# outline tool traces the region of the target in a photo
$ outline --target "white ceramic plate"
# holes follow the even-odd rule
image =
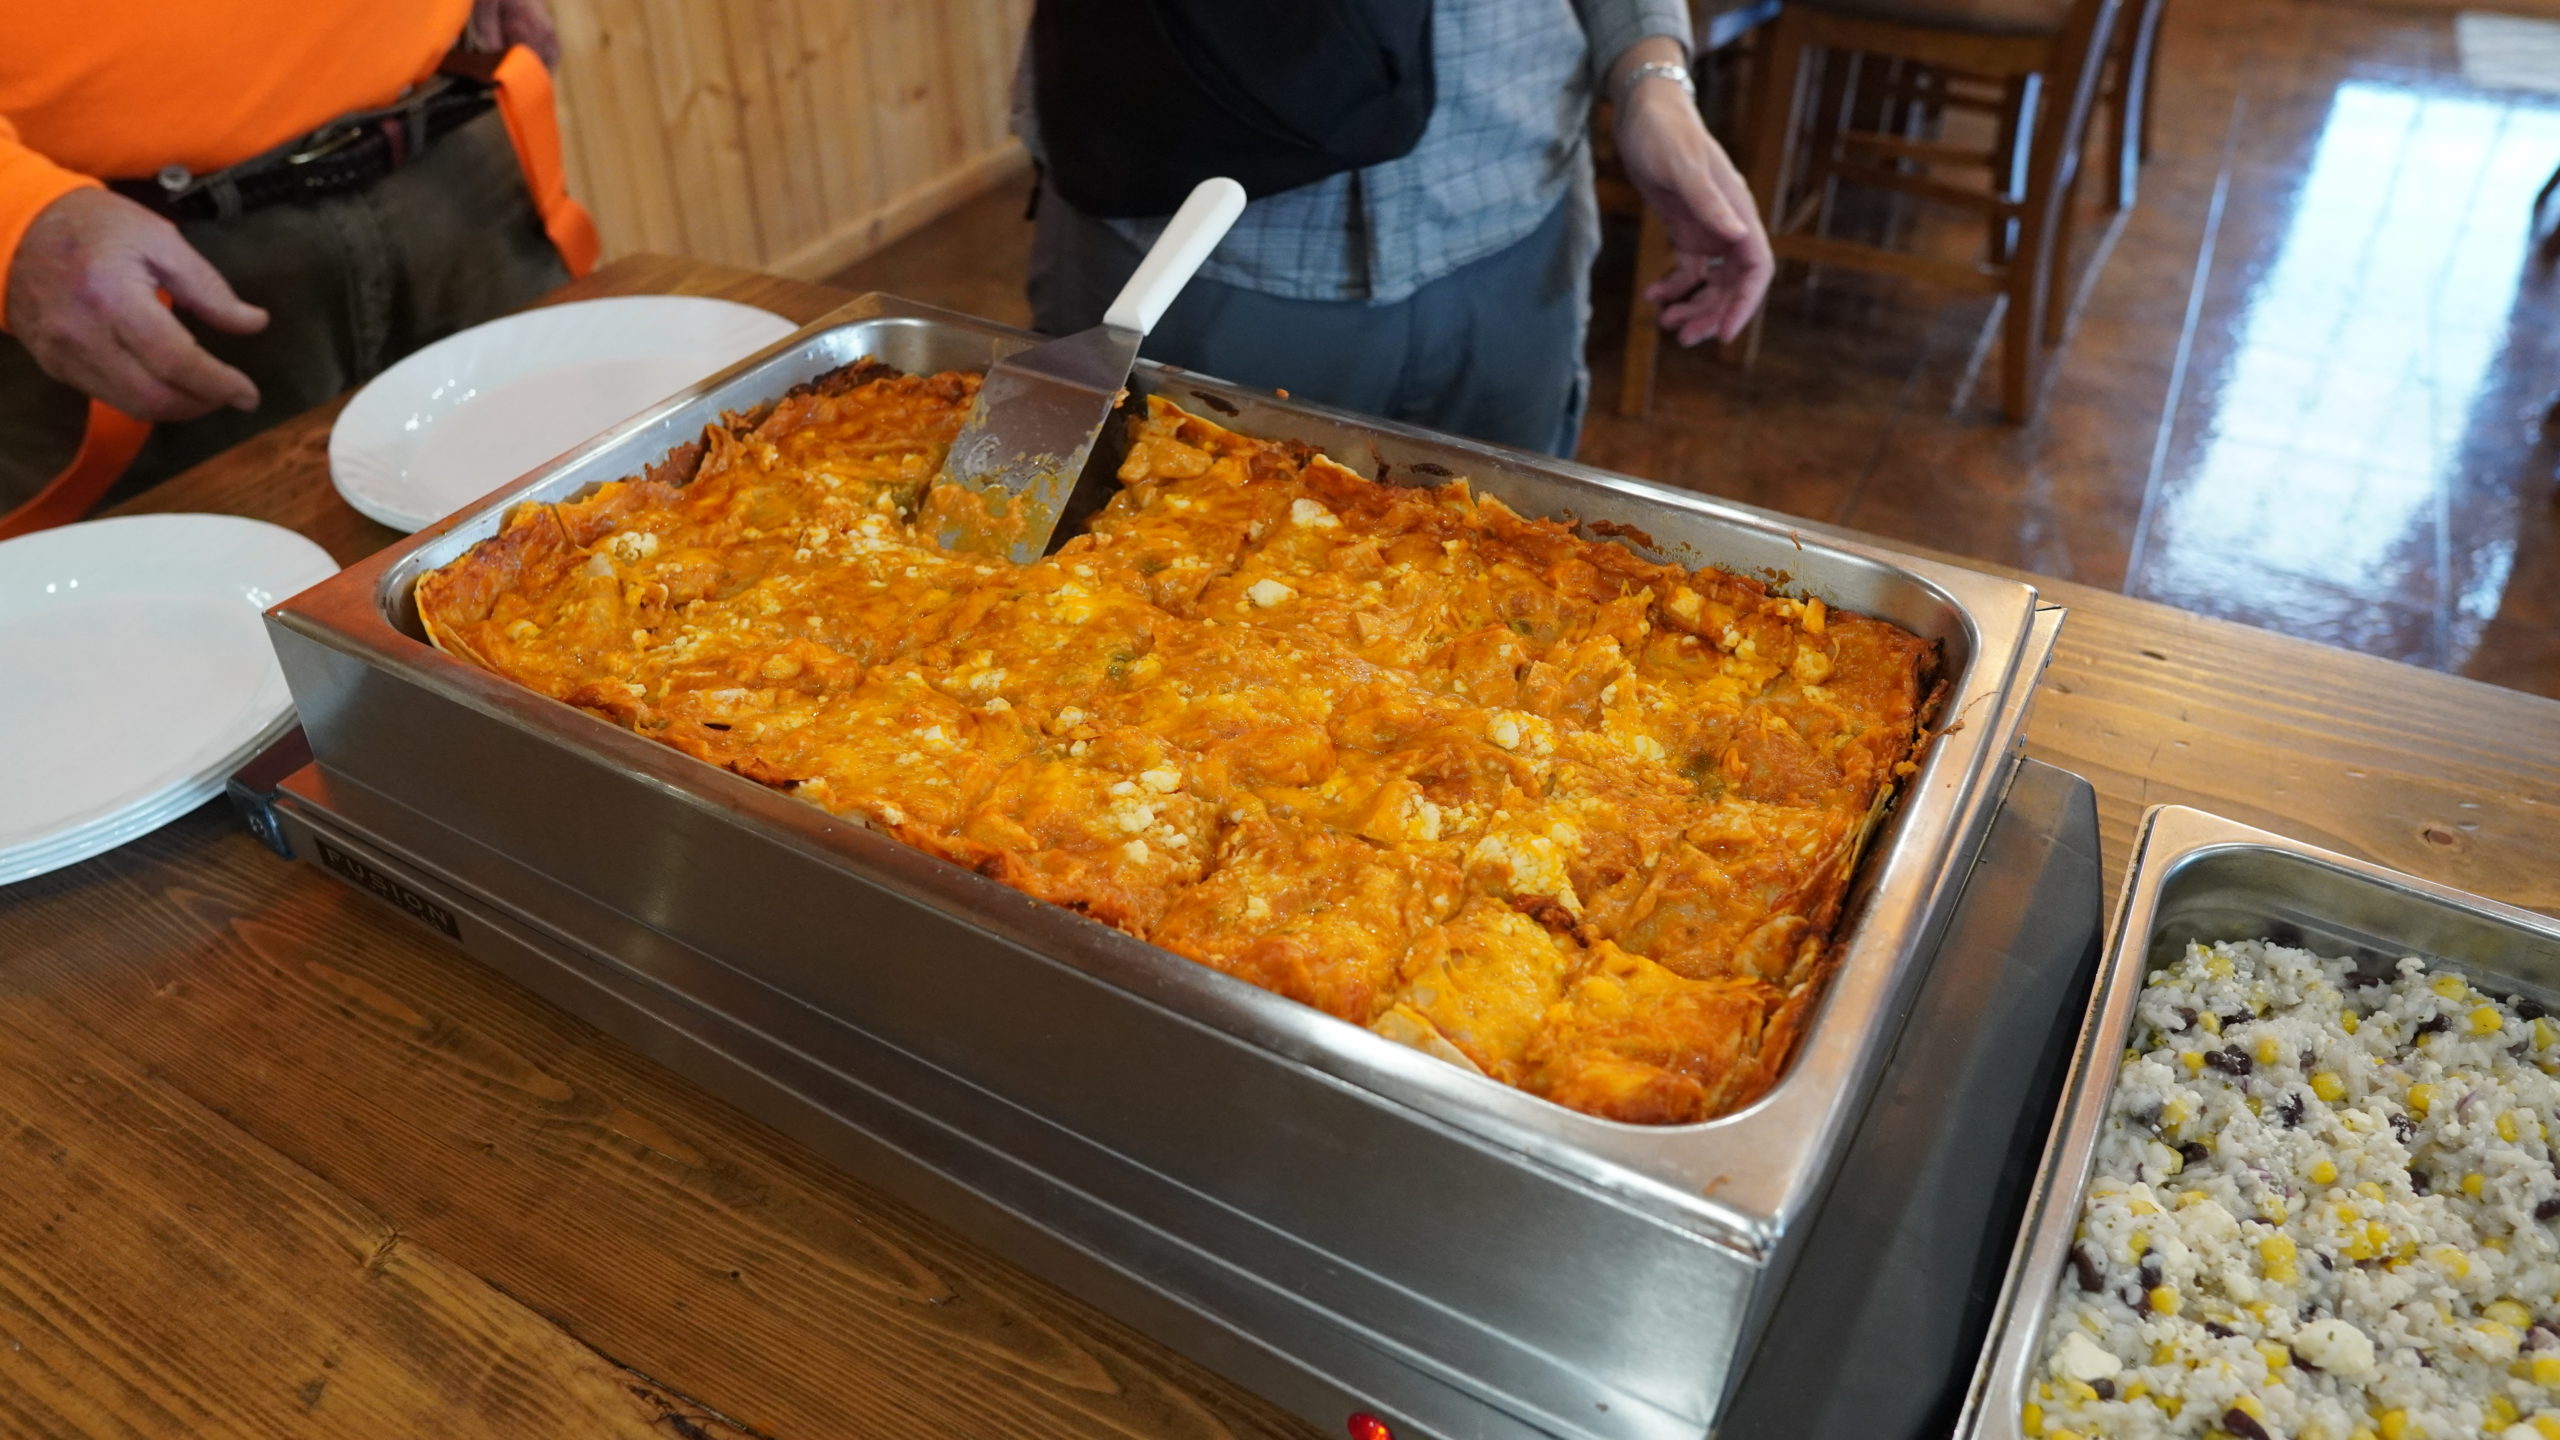
[[[262,610],[336,572],[325,551],[291,531],[261,522],[219,515],[147,515],[88,522],[0,542],[0,757],[0,884],[59,867],[132,839],[217,793],[230,771],[291,722],[291,703],[260,618]]]
[[[405,532],[422,528],[652,404],[788,335],[794,324],[758,308],[699,296],[629,296],[573,302],[525,311],[460,332],[408,356],[360,389],[341,413],[331,433],[330,462],[335,488],[360,513]]]

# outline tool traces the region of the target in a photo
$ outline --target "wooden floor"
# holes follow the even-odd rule
[[[2529,201],[2560,159],[2560,100],[2468,88],[2459,77],[2450,6],[2394,8],[2329,0],[2173,0],[2163,44],[2159,146],[2134,211],[2112,224],[2094,207],[2084,222],[2073,326],[2032,426],[2006,427],[1992,413],[1992,302],[1839,273],[1787,278],[1776,293],[1761,365],[1745,375],[1707,353],[1666,350],[1656,410],[1642,421],[1594,413],[1580,455],[1590,463],[2509,686],[2560,696],[2560,455],[2539,422],[2560,373],[2560,279],[2529,259]],[[1028,314],[1016,282],[1029,239],[1020,190],[1005,189],[834,278],[1020,323]],[[1613,395],[1631,236],[1614,233],[1597,277],[1593,394]]]

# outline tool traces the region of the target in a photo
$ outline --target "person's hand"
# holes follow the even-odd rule
[[[1660,306],[1660,324],[1686,346],[1712,337],[1730,341],[1746,326],[1763,299],[1774,274],[1774,260],[1758,210],[1741,175],[1706,128],[1693,101],[1676,83],[1650,78],[1637,84],[1617,111],[1617,149],[1629,178],[1666,229],[1675,260],[1669,273],[1646,289],[1646,298]]]
[[[156,294],[164,290],[171,300],[215,328],[233,334],[255,333],[268,323],[266,311],[241,301],[215,267],[185,241],[175,226],[136,203],[102,189],[72,190],[43,209],[23,234],[9,270],[6,303],[8,326],[47,374],[138,419],[157,422],[192,419],[225,405],[249,412],[259,404],[258,390],[249,377],[208,353]]]
[[[557,71],[560,57],[560,46],[556,28],[546,0],[475,0],[464,35],[468,48],[481,53],[502,53],[513,45],[522,44],[533,50],[547,68]]]

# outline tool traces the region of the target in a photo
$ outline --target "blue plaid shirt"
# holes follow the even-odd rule
[[[1200,273],[1218,282],[1284,299],[1396,303],[1438,278],[1508,247],[1532,233],[1589,171],[1589,109],[1616,57],[1643,38],[1666,35],[1688,46],[1691,36],[1685,0],[1437,0],[1433,21],[1436,105],[1422,137],[1407,155],[1252,202]],[[1032,125],[1027,54],[1015,88],[1014,128],[1036,155],[1040,148]],[[1106,221],[1141,248],[1154,242],[1162,220]]]

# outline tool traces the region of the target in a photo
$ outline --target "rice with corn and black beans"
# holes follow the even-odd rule
[[[2041,1440],[2224,1435],[2243,1440],[2560,1440],[2560,1184],[2549,1127],[2560,1118],[2560,1026],[2531,1001],[2500,1001],[2411,957],[2386,978],[2356,975],[2353,963],[2255,941],[2199,946],[2151,977],[2142,994],[2022,1425]]]

